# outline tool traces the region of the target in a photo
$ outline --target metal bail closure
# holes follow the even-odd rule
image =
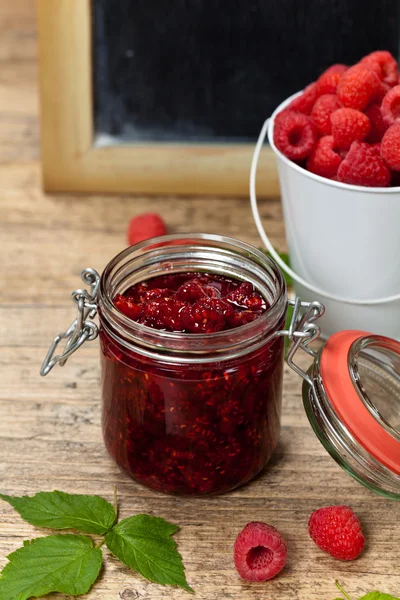
[[[54,339],[43,362],[40,372],[40,376],[46,376],[57,363],[63,366],[71,355],[86,341],[91,341],[96,339],[98,335],[98,326],[91,320],[97,315],[97,297],[100,280],[100,276],[96,270],[88,268],[82,271],[81,276],[83,283],[90,286],[90,293],[85,289],[78,289],[72,292],[72,298],[76,303],[78,307],[78,312],[77,317],[71,324],[66,331],[57,335]],[[63,340],[67,340],[64,348],[61,354],[55,355],[56,350],[59,344]]]
[[[308,345],[320,336],[320,327],[314,322],[324,315],[325,308],[322,304],[316,301],[312,302],[302,302],[300,298],[296,296],[295,300],[289,300],[289,304],[293,306],[293,314],[288,331],[284,332],[293,343],[288,353],[286,360],[287,364],[298,374],[312,387],[314,383],[307,373],[297,365],[293,361],[294,356],[300,348],[315,358],[316,354]]]

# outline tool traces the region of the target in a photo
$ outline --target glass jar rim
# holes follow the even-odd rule
[[[186,355],[218,354],[221,360],[228,350],[244,353],[255,349],[256,342],[265,343],[265,336],[275,329],[286,309],[287,303],[286,285],[282,272],[273,260],[261,251],[247,243],[231,238],[212,234],[196,233],[166,235],[149,239],[127,248],[115,256],[105,268],[101,276],[99,291],[99,313],[102,324],[112,336],[116,336],[128,347],[145,354],[164,353],[166,357],[169,351]],[[114,295],[123,291],[132,284],[129,280],[136,270],[143,271],[146,261],[151,265],[165,263],[167,269],[183,272],[189,263],[194,262],[196,251],[210,269],[193,268],[193,271],[199,270],[217,272],[225,268],[231,273],[240,267],[249,270],[244,274],[253,278],[260,292],[265,296],[269,285],[269,292],[273,297],[266,312],[253,321],[237,328],[214,333],[205,334],[173,332],[153,329],[132,320],[117,309],[113,302]],[[154,268],[150,269],[147,279],[157,276]],[[173,265],[177,260],[181,260],[180,266],[174,269]],[[245,279],[236,273],[236,278]],[[169,360],[175,360],[169,356]]]

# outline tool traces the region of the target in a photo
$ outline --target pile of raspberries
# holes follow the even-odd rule
[[[312,83],[282,111],[275,116],[273,137],[275,145],[286,157],[314,174],[333,180],[348,184],[371,187],[400,186],[400,80],[397,61],[388,51],[374,51],[352,67],[341,64],[334,64]]]

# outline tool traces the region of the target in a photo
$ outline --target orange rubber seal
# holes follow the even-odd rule
[[[330,337],[322,351],[320,365],[320,371],[323,383],[329,399],[340,419],[353,436],[360,444],[368,452],[379,462],[396,474],[400,476],[400,443],[383,428],[366,407],[355,389],[350,373],[348,363],[348,356],[351,347],[356,340],[371,335],[365,332],[352,330],[338,332]]]

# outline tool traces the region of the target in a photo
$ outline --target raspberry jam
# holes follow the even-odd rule
[[[268,462],[279,438],[283,363],[283,338],[275,333],[284,327],[287,301],[285,285],[280,271],[272,261],[254,248],[236,241],[214,236],[179,236],[179,245],[173,236],[158,238],[159,243],[146,242],[128,249],[112,261],[102,276],[99,307],[102,368],[103,428],[106,447],[118,465],[134,479],[154,489],[175,494],[200,495],[226,492],[252,479]]]
[[[113,299],[114,304],[122,313],[141,324],[158,329],[191,333],[211,333],[231,329],[249,323],[265,312],[267,307],[264,299],[251,283],[235,280],[222,276],[198,273],[178,273],[160,276],[132,286],[125,291],[123,295],[119,294]]]

